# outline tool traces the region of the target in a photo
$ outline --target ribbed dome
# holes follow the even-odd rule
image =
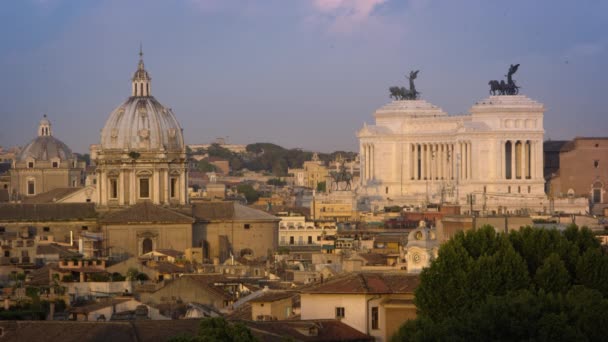
[[[49,161],[55,158],[59,158],[62,162],[73,158],[73,154],[70,148],[66,144],[52,136],[48,135],[46,136],[39,136],[33,140],[21,151],[17,157],[17,162],[25,161],[29,158],[33,158],[37,161]]]
[[[120,106],[111,113],[101,133],[101,146],[102,150],[117,149],[121,150],[164,151],[180,152],[184,150],[184,142],[181,127],[171,110],[164,107],[153,96],[132,96]]]

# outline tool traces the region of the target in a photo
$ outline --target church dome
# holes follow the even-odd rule
[[[26,145],[21,151],[16,158],[17,162],[25,161],[30,158],[32,158],[37,161],[49,161],[53,159],[58,159],[61,161],[65,161],[73,158],[73,154],[70,148],[64,143],[58,139],[52,136],[51,125],[45,114],[43,118],[40,122],[38,132],[38,136]]]
[[[185,148],[181,127],[172,111],[158,102],[150,93],[150,77],[144,67],[143,60],[141,57],[138,68],[132,79],[132,96],[111,113],[101,132],[101,150],[130,150],[153,151],[182,152]]]

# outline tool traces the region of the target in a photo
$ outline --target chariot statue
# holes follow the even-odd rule
[[[420,92],[417,91],[415,86],[414,81],[417,77],[419,70],[414,71],[410,71],[409,77],[405,76],[409,81],[409,89],[402,87],[394,86],[389,88],[390,93],[389,97],[393,98],[396,100],[414,100],[418,99]]]
[[[512,75],[517,71],[520,64],[514,64],[516,65],[511,64],[507,75],[505,75],[507,78],[507,83],[503,80],[500,81],[494,80],[489,81],[490,89],[490,95],[517,95],[519,92],[519,87],[514,83],[516,82],[512,79]]]

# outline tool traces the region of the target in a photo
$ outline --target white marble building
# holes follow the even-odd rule
[[[360,142],[361,182],[358,194],[362,202],[379,205],[396,204],[421,205],[432,203],[459,203],[469,209],[473,197],[473,211],[510,212],[521,210],[542,211],[547,205],[544,190],[543,167],[543,105],[522,95],[492,96],[475,104],[468,115],[449,116],[438,107],[423,100],[410,100],[394,101],[375,111],[375,125],[365,125],[357,134]]]

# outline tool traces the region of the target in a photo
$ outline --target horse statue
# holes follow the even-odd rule
[[[507,83],[503,80],[500,81],[494,80],[489,81],[490,91],[489,91],[491,95],[517,95],[520,87],[517,86],[511,76],[517,71],[520,64],[514,64],[516,65],[511,64],[507,75],[505,75],[507,78]]]
[[[353,177],[352,174],[347,171],[344,165],[344,160],[340,166],[339,171],[331,171],[330,176],[332,180],[331,188],[337,190],[351,190],[351,182]],[[340,186],[341,183],[346,183],[342,189]]]
[[[417,91],[415,86],[414,81],[417,77],[419,70],[415,71],[410,71],[409,77],[405,76],[409,81],[410,90],[404,87],[393,86],[388,89],[390,93],[389,97],[393,98],[396,100],[416,100],[421,92]]]

